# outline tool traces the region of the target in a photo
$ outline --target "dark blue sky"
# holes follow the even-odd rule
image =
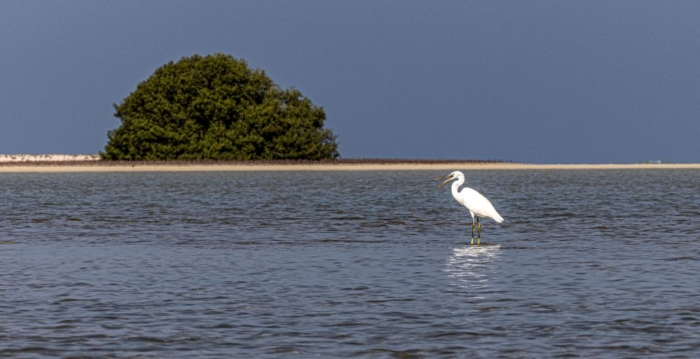
[[[3,1],[0,17],[0,153],[98,153],[106,143],[106,133],[120,124],[113,114],[112,103],[119,102],[164,63],[194,54],[227,53],[263,70],[282,87],[295,87],[327,112],[327,126],[339,135],[340,151],[343,158],[498,159],[537,163],[627,163],[646,160],[700,162],[700,1],[356,1],[23,1]]]

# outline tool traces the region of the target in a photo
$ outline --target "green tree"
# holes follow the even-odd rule
[[[325,112],[294,88],[283,90],[261,70],[249,68],[246,62],[227,55],[213,55],[184,57],[175,63],[170,62],[158,69],[120,104],[115,104],[115,116],[121,120],[121,126],[108,132],[108,143],[100,156],[106,160],[189,160],[200,159],[233,160],[306,159],[312,160],[333,159],[338,157],[336,138],[332,131],[323,127]]]

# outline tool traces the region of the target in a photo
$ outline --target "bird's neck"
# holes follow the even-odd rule
[[[460,181],[453,182],[451,188],[451,190],[453,197],[459,201],[458,196],[459,192],[459,188],[463,183],[464,181],[462,180],[458,180]]]

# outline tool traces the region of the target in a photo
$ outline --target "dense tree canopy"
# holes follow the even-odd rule
[[[115,104],[115,116],[121,120],[121,126],[108,133],[108,143],[100,157],[109,160],[184,160],[205,159],[228,160],[307,159],[316,160],[338,158],[336,136],[328,129],[324,129],[325,112],[295,89],[281,89],[261,70],[249,68],[245,61],[221,54],[216,55],[184,57],[175,63],[170,62],[158,69],[120,104]]]

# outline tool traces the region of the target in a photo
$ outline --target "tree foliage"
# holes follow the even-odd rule
[[[295,89],[281,89],[262,70],[249,68],[246,62],[223,54],[202,56],[196,55],[180,59],[177,63],[170,62],[158,69],[120,104],[115,104],[115,116],[121,120],[121,126],[108,132],[108,143],[100,157],[107,160],[194,160],[199,159],[232,160],[307,159],[316,160],[338,158],[336,136],[330,130],[323,127],[326,113]]]

